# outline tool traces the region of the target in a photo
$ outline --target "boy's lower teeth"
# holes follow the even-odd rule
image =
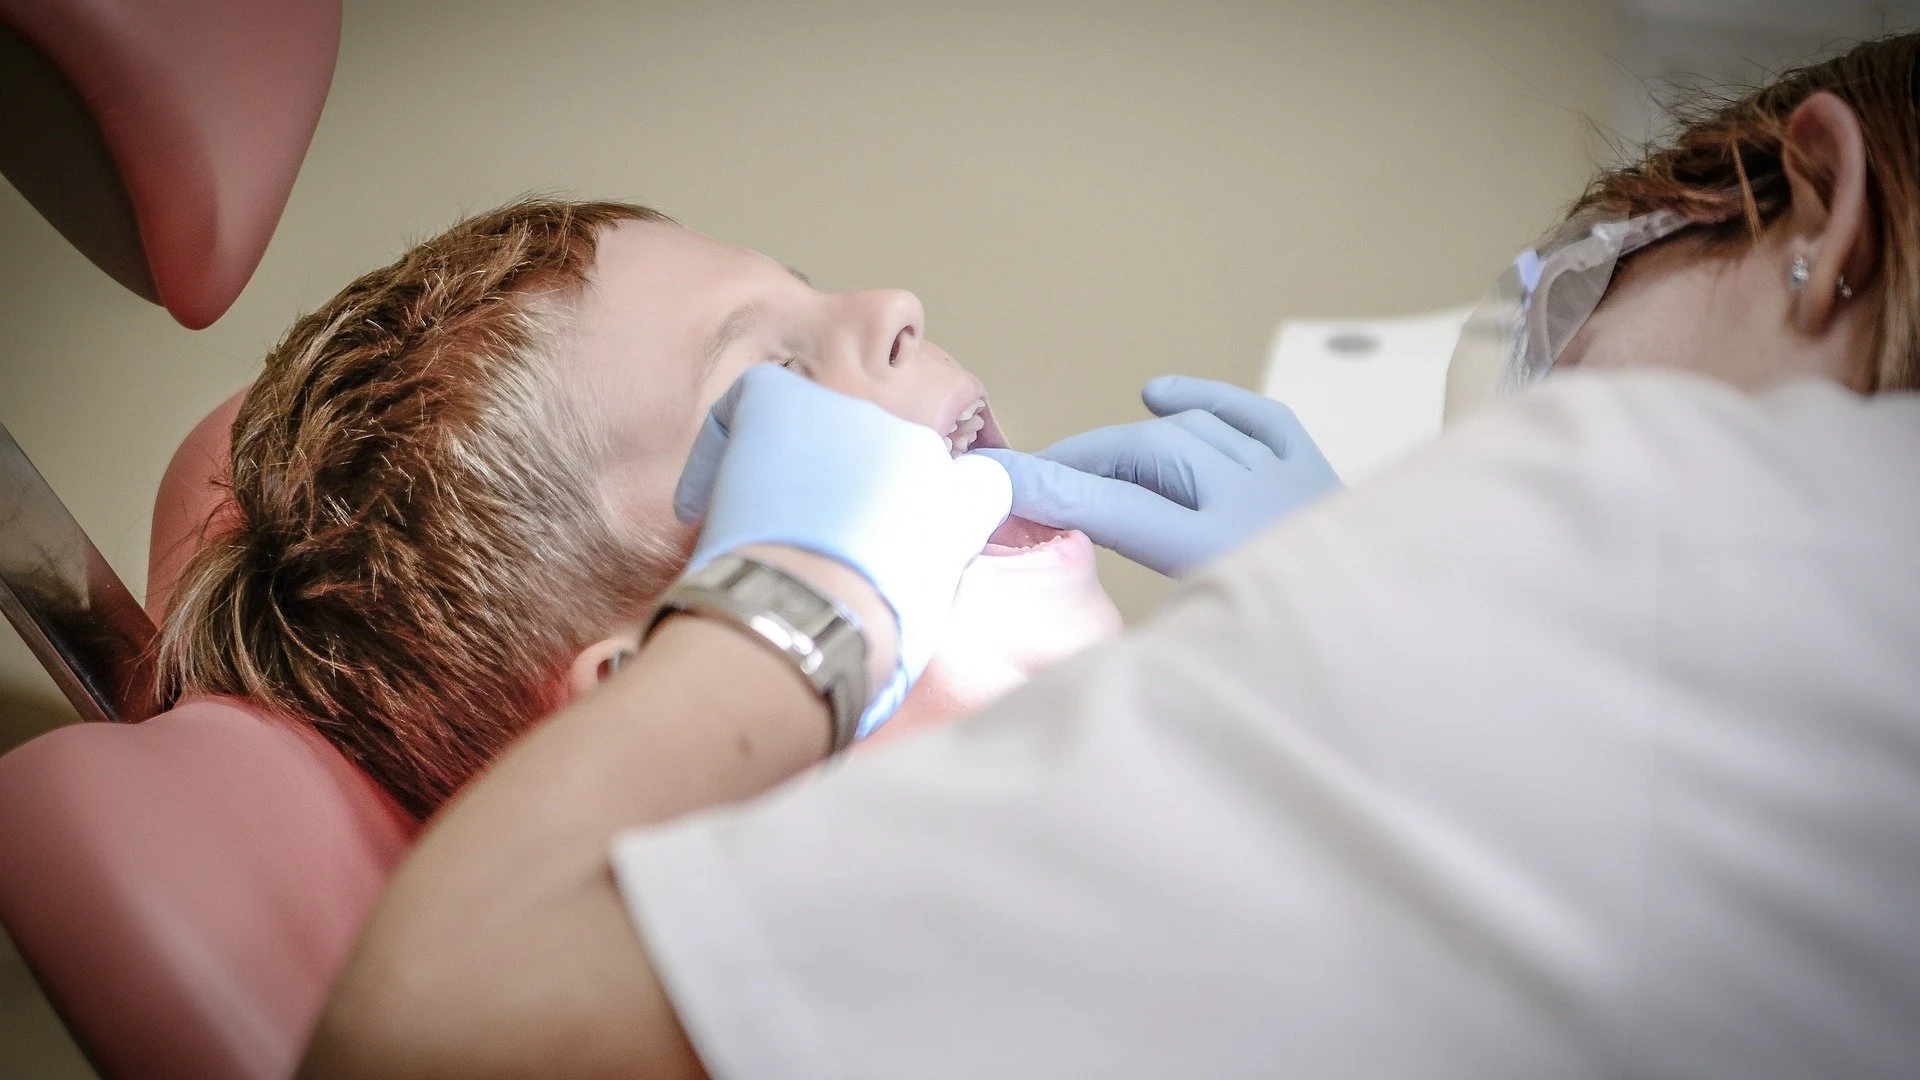
[[[1047,527],[1016,517],[1010,517],[989,537],[989,543],[995,546],[1022,551],[1041,546],[1063,535],[1061,531]]]

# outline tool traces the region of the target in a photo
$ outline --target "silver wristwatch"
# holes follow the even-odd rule
[[[665,593],[649,623],[647,634],[674,612],[690,612],[723,619],[759,639],[793,662],[800,673],[830,706],[833,753],[851,745],[871,695],[866,667],[868,647],[856,617],[812,586],[778,567],[742,555],[725,555],[681,579]]]

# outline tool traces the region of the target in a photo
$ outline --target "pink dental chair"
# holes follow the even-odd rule
[[[375,783],[312,731],[229,698],[192,698],[140,723],[85,723],[54,730],[0,758],[0,916],[76,1040],[105,1077],[277,1079],[289,1075],[327,993],[381,887],[411,841],[417,825]],[[156,503],[149,569],[151,610],[163,611],[167,589],[225,503],[217,485],[237,396],[216,409],[183,443],[164,477]]]
[[[180,569],[224,504],[219,486],[236,399],[220,407],[188,437],[168,469],[156,501],[146,611],[132,598],[5,430],[0,427],[0,605],[87,722],[56,729],[0,758],[0,918],[89,1060],[108,1078],[270,1079],[289,1075],[359,927],[417,827],[372,781],[310,730],[231,698],[191,698],[152,718],[151,624]],[[195,329],[213,322],[237,297],[265,250],[320,112],[339,39],[339,0],[0,0],[0,173],[103,270]]]

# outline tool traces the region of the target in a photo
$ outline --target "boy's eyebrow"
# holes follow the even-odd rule
[[[696,370],[694,384],[696,388],[703,386],[711,375],[721,355],[758,320],[766,314],[769,305],[761,299],[741,304],[726,316],[709,339]],[[798,281],[811,287],[811,279],[803,272],[793,266],[785,266],[786,270]]]
[[[752,300],[736,308],[725,317],[709,339],[696,370],[694,382],[696,389],[704,385],[713,372],[721,355],[755,323],[766,314],[769,305],[763,300]]]

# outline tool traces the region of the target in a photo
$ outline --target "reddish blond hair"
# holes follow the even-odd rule
[[[596,491],[604,452],[601,434],[557,378],[551,356],[565,339],[573,307],[591,272],[600,232],[623,222],[667,220],[652,210],[622,203],[527,200],[467,219],[349,285],[326,306],[300,319],[269,355],[233,426],[230,524],[193,557],[173,591],[159,640],[162,695],[169,700],[186,690],[243,696],[314,727],[418,816],[428,814],[550,707],[557,676],[577,650],[649,602],[678,569],[678,556],[613,520]]]
[[[1868,197],[1876,217],[1885,296],[1876,331],[1876,356],[1868,378],[1869,390],[1920,390],[1920,130],[1920,34],[1908,33],[1863,43],[1834,58],[1788,71],[1772,84],[1737,99],[1696,107],[1682,115],[1680,134],[1636,164],[1602,174],[1594,180],[1573,209],[1602,208],[1631,216],[1668,208],[1702,223],[1700,229],[1708,243],[1733,243],[1754,238],[1790,207],[1790,192],[1784,167],[1790,158],[1819,185],[1830,188],[1832,180],[1806,160],[1787,137],[1787,125],[1795,109],[1816,92],[1827,91],[1847,102],[1859,119],[1868,156]]]

